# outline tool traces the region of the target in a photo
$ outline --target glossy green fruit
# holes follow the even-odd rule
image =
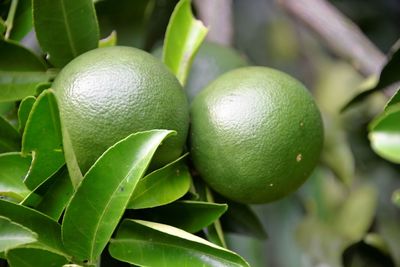
[[[288,75],[279,71],[263,67],[247,67],[231,71],[221,76],[200,93],[194,100],[191,107],[191,155],[196,169],[211,188],[228,198],[238,202],[247,203],[264,203],[276,200],[283,197],[296,190],[308,177],[318,162],[323,142],[323,127],[319,111],[311,95],[301,83]]]
[[[185,94],[180,84],[173,74],[157,59],[144,51],[134,48],[117,46],[97,49],[88,52],[76,58],[61,70],[53,84],[60,108],[61,120],[68,132],[81,169],[84,173],[107,148],[128,135],[134,132],[153,129],[168,129],[177,131],[177,135],[170,138],[158,149],[153,162],[156,166],[160,166],[173,160],[181,154],[187,135],[189,115],[189,109]]]

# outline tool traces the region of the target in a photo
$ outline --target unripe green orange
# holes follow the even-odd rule
[[[68,131],[80,167],[84,173],[106,149],[121,139],[134,132],[153,129],[168,129],[177,131],[177,135],[170,138],[159,148],[153,160],[156,166],[160,166],[173,160],[181,154],[187,135],[189,115],[188,104],[184,91],[175,76],[157,59],[151,55],[141,50],[133,48],[116,46],[96,49],[79,56],[65,66],[56,78],[53,85],[59,104],[62,123]]]
[[[318,162],[323,142],[323,127],[319,111],[310,93],[301,83],[283,72],[263,67],[247,67],[231,71],[221,76],[202,91],[194,100],[191,107],[191,155],[196,169],[209,186],[224,196],[238,202],[247,203],[264,203],[279,199],[296,190],[308,177]]]

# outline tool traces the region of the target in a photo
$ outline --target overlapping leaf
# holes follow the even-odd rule
[[[0,252],[4,252],[13,248],[17,247],[21,245],[28,244],[37,241],[37,234],[33,232],[29,229],[23,226],[12,221],[6,217],[0,216]]]
[[[195,233],[210,225],[220,217],[229,207],[225,204],[219,204],[207,202],[182,200],[184,201],[177,201],[167,205],[147,210],[144,214],[153,221],[170,225],[191,233]]]
[[[93,1],[91,0],[33,0],[33,14],[35,31],[39,42],[43,50],[49,53],[49,60],[57,67],[62,67],[74,58],[87,51],[98,47],[99,37],[99,31]]]
[[[86,260],[92,263],[99,257],[108,242],[124,211],[130,199],[138,181],[144,174],[151,159],[157,148],[163,140],[174,132],[165,130],[154,130],[133,134],[118,142],[107,150],[96,162],[86,174],[72,198],[65,212],[62,227],[63,242],[70,253],[79,260]]]
[[[41,266],[43,267],[47,266],[56,267],[63,266],[69,262],[64,256],[46,250],[31,248],[19,248],[8,251],[6,255],[8,262],[12,267],[37,267]]]
[[[33,190],[58,170],[65,162],[62,147],[62,141],[60,121],[59,116],[59,112],[54,94],[51,90],[45,90],[37,99],[33,106],[28,118],[23,136],[22,145],[22,152],[26,154],[32,152],[33,160],[32,165],[28,174],[24,181],[28,188]]]
[[[190,0],[181,0],[176,6],[172,14],[167,28],[163,51],[163,61],[171,70],[175,74],[182,85],[185,85],[194,57],[207,33],[208,30],[204,26],[201,21],[195,19],[192,13]]]
[[[46,65],[30,51],[16,43],[12,41],[0,40],[0,102],[9,101],[20,100],[28,96],[35,94],[37,85],[48,80],[50,76],[46,71]]]
[[[21,153],[17,152],[10,153],[0,154],[0,196],[6,196],[16,201],[20,201],[24,199],[30,192],[23,182],[23,180],[28,171],[32,160],[30,156],[24,157],[21,156]]]
[[[135,209],[149,208],[167,204],[182,197],[189,189],[191,181],[191,177],[188,168],[182,160],[183,156],[175,161],[155,171],[140,179],[136,188],[128,205],[128,208]]]
[[[20,141],[21,137],[17,130],[6,120],[1,116],[0,117],[0,153],[4,152],[8,152],[19,151],[20,149]]]
[[[369,137],[371,144],[371,146],[376,153],[382,157],[388,160],[396,163],[400,163],[400,124],[398,123],[400,119],[400,106],[395,104],[388,106],[387,110],[380,115],[373,121],[371,123],[369,129]]]
[[[0,199],[0,216],[7,217],[12,221],[25,227],[29,229],[37,234],[37,242],[28,245],[33,248],[38,248],[53,252],[62,255],[67,256],[64,250],[61,240],[61,228],[59,224],[55,221],[43,214],[32,209]]]
[[[145,221],[137,220],[124,220],[119,228],[115,239],[111,240],[109,251],[114,258],[136,265],[143,266],[155,266],[159,267],[176,266],[188,266],[195,267],[199,266],[203,267],[210,266],[237,266],[249,266],[245,260],[235,253],[179,229],[167,225]]]
[[[59,220],[65,208],[73,193],[73,187],[66,167],[64,166],[56,173],[51,177],[38,186],[36,190],[30,193],[27,197],[23,202],[23,205],[33,207],[37,210],[47,215],[57,221]]]

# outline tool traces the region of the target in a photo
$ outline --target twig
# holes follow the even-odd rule
[[[328,47],[339,56],[350,61],[359,72],[365,76],[375,74],[379,74],[381,69],[386,61],[386,57],[362,32],[354,23],[347,18],[338,10],[325,0],[277,0],[281,7],[289,13],[296,19],[303,23],[323,39]]]
[[[18,2],[18,0],[12,0],[11,3],[11,5],[8,13],[7,18],[5,22],[6,28],[5,39],[9,39],[10,35],[11,35],[11,31],[13,27],[14,19],[17,8]]]
[[[211,41],[225,45],[231,45],[233,38],[233,27],[232,0],[195,0],[194,3],[197,9],[199,17],[208,28],[209,26],[209,32],[206,38],[207,40]]]

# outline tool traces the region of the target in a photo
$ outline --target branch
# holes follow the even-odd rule
[[[233,38],[233,19],[232,4],[232,0],[195,0],[194,3],[196,8],[198,12],[199,17],[209,29],[209,32],[206,39],[220,44],[229,46],[232,42]]]
[[[277,0],[281,7],[298,20],[314,31],[320,37],[324,40],[326,45],[335,53],[339,56],[351,62],[358,71],[365,76],[369,76],[373,74],[379,74],[386,61],[386,57],[362,32],[354,23],[347,18],[337,9],[325,0]]]

